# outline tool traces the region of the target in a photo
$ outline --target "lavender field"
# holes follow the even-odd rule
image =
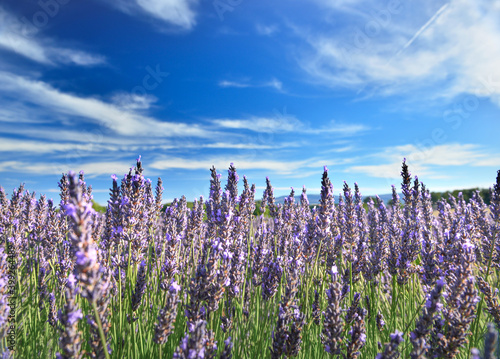
[[[81,174],[67,173],[60,178],[60,203],[31,193],[21,186],[10,196],[0,189],[0,332],[2,358],[417,358],[496,358],[500,317],[499,277],[500,269],[500,170],[491,190],[491,203],[487,206],[478,193],[468,202],[461,196],[439,200],[435,217],[429,190],[402,162],[401,199],[394,186],[392,204],[370,200],[365,208],[358,184],[351,188],[346,182],[336,202],[327,167],[321,178],[321,204],[311,209],[305,188],[297,199],[293,190],[283,204],[276,204],[270,179],[262,197],[256,198],[256,187],[239,178],[233,164],[229,168],[226,184],[221,183],[221,175],[212,167],[209,198],[195,200],[191,209],[183,196],[162,211],[162,179],[155,184],[145,177],[140,158],[133,169],[121,179],[113,176],[106,213],[101,215],[92,209],[92,189]]]

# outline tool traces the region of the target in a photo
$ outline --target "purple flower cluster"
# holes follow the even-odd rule
[[[496,289],[500,266],[500,170],[486,204],[477,191],[468,201],[463,194],[433,203],[430,191],[416,176],[412,176],[405,160],[402,166],[401,200],[394,185],[391,205],[376,197],[364,201],[359,186],[344,183],[336,204],[328,168],[324,168],[321,178],[321,197],[317,207],[310,204],[304,187],[299,200],[293,188],[281,203],[277,198],[268,177],[260,206],[256,201],[256,187],[238,174],[233,163],[229,166],[226,184],[214,166],[210,171],[210,195],[190,202],[183,196],[164,207],[162,203],[163,183],[159,178],[155,186],[146,178],[140,157],[121,180],[113,174],[106,212],[98,215],[92,208],[92,188],[86,184],[83,173],[64,173],[59,182],[60,204],[42,196],[38,197],[19,186],[9,199],[0,187],[0,340],[5,338],[10,308],[8,304],[6,251],[20,259],[14,264],[21,286],[15,289],[16,295],[30,293],[33,304],[23,299],[21,305],[42,323],[47,336],[58,337],[59,358],[128,356],[132,347],[151,357],[164,356],[163,349],[176,358],[229,358],[247,354],[240,346],[256,341],[269,352],[258,354],[278,358],[304,355],[304,342],[321,341],[322,347],[331,357],[355,358],[378,354],[377,358],[459,357],[467,354],[469,339],[477,345],[485,320],[500,326],[500,298]],[[488,328],[484,351],[473,350],[474,357],[493,358],[496,336],[492,326]],[[423,306],[409,314],[403,311],[410,303]],[[144,345],[128,345],[126,341],[145,337]],[[217,350],[217,341],[224,344]]]

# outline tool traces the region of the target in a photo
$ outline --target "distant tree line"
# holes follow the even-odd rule
[[[491,200],[491,193],[489,189],[472,188],[470,189],[463,189],[451,191],[439,192],[431,192],[431,198],[434,206],[442,197],[447,200],[451,194],[456,199],[461,191],[465,201],[469,201],[472,197],[474,192],[478,191],[485,204],[489,205]],[[370,196],[365,198],[364,199],[364,203],[367,204],[371,197],[375,202],[375,197]],[[393,202],[392,199],[387,202],[387,205],[392,205]]]
[[[456,198],[461,191],[465,201],[469,201],[477,190],[479,193],[485,203],[485,204],[489,205],[491,200],[491,194],[489,189],[484,189],[474,188],[472,189],[466,189],[450,191],[442,192],[431,192],[431,196],[433,203],[436,203],[442,198],[448,199],[450,194]]]

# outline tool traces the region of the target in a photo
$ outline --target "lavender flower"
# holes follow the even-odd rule
[[[131,300],[132,311],[134,311],[135,312],[138,308],[142,300],[146,287],[146,264],[143,260],[139,267],[137,277],[135,289]]]
[[[386,324],[382,313],[380,311],[377,313],[376,320],[377,329],[381,332],[384,328]]]
[[[326,352],[332,355],[339,355],[342,349],[343,340],[342,336],[344,329],[344,322],[341,316],[342,311],[341,306],[341,286],[336,279],[335,275],[332,282],[326,292],[327,296],[328,306],[323,314],[324,318],[323,329],[321,336],[321,340]]]
[[[286,341],[286,346],[285,353],[286,357],[294,357],[298,355],[301,348],[302,340],[302,330],[305,323],[304,318],[304,314],[297,308],[295,308],[292,317],[292,322],[289,329],[288,334]]]
[[[500,305],[498,295],[498,290],[492,291],[491,285],[487,282],[480,276],[478,276],[477,281],[479,290],[484,294],[484,299],[487,305],[487,310],[492,316],[498,328],[500,328]]]
[[[404,341],[403,337],[403,333],[396,330],[394,333],[390,334],[390,343],[387,343],[384,348],[384,352],[382,353],[377,354],[375,358],[378,359],[395,359],[399,358],[400,354],[399,350],[398,349],[399,345]]]
[[[498,352],[498,332],[495,328],[490,322],[488,325],[487,332],[485,337],[484,352],[483,359],[493,359],[497,357],[496,353]]]
[[[188,359],[199,358],[210,359],[215,357],[217,346],[213,339],[213,334],[210,330],[206,330],[207,323],[203,320],[195,322],[192,330],[183,337],[173,356],[174,359]]]
[[[95,293],[97,312],[86,316],[90,329],[90,334],[89,343],[91,350],[90,357],[94,359],[100,359],[105,357],[105,350],[111,355],[110,340],[110,333],[111,324],[109,319],[110,313],[110,293],[113,289],[112,275],[109,268],[103,268],[100,269],[101,278],[96,286]],[[106,343],[105,348],[101,339],[97,322],[98,322],[96,315],[98,316]]]
[[[66,214],[72,225],[72,229],[70,236],[73,251],[76,258],[75,267],[79,281],[82,285],[82,295],[86,297],[91,301],[94,299],[94,292],[95,286],[99,278],[99,264],[97,260],[97,253],[95,243],[92,237],[91,216],[93,212],[91,203],[86,202],[82,194],[81,186],[77,182],[74,173],[69,173],[69,197],[68,202],[65,206]]]
[[[312,304],[312,318],[315,324],[318,325],[320,324],[321,316],[321,310],[319,302],[319,294],[317,290],[315,290],[315,295],[314,300]]]
[[[233,345],[231,341],[231,337],[227,337],[229,338],[224,341],[225,346],[224,349],[219,358],[222,359],[232,359],[232,351]]]
[[[361,354],[360,350],[363,348],[366,343],[366,330],[364,320],[367,311],[362,308],[358,307],[355,320],[349,332],[351,338],[348,340],[346,352],[346,358],[351,358],[355,359]]]
[[[58,318],[56,310],[56,306],[54,293],[50,293],[48,297],[49,302],[48,321],[51,326],[55,328],[57,327],[58,322]]]
[[[272,334],[272,346],[270,349],[271,354],[271,358],[275,359],[279,359],[284,353],[286,349],[286,343],[289,335],[288,330],[288,317],[286,313],[280,305],[280,311],[278,316],[278,320],[275,328]]]
[[[497,354],[498,350],[498,332],[495,328],[493,324],[488,323],[487,330],[484,341],[484,353],[482,357],[480,351],[476,348],[471,349],[472,359],[494,359],[498,358]]]
[[[278,257],[267,266],[263,270],[262,291],[262,295],[264,300],[268,300],[273,297],[276,293],[280,282],[283,271],[280,264],[280,258]]]
[[[4,247],[0,247],[0,339],[5,338],[7,331],[9,327],[8,318],[11,311],[9,304],[8,297],[15,293],[9,293],[8,282],[9,282],[8,267],[14,263],[10,263],[8,255],[4,252]]]
[[[452,358],[456,356],[461,348],[467,341],[468,331],[471,323],[475,316],[474,314],[478,300],[477,291],[475,287],[475,280],[472,274],[473,250],[467,247],[461,247],[460,251],[457,249],[460,261],[454,271],[449,272],[448,280],[449,284],[446,298],[447,306],[442,310],[447,327],[445,331],[445,335],[440,338],[437,344],[437,348],[435,353],[445,358]],[[462,231],[460,235],[464,236],[466,232]]]
[[[83,318],[82,313],[75,302],[76,292],[76,286],[75,288],[76,281],[75,277],[71,274],[68,279],[66,286],[66,293],[65,291],[66,302],[62,310],[59,311],[58,317],[60,324],[60,332],[59,345],[62,353],[58,353],[57,358],[63,359],[76,358],[81,358],[81,335],[78,329],[78,321]]]
[[[174,328],[174,326],[177,314],[177,308],[180,300],[179,299],[180,286],[174,281],[173,281],[168,292],[166,296],[166,304],[163,309],[160,310],[158,317],[158,321],[155,325],[155,329],[154,342],[158,344],[165,344],[167,341],[169,336]]]
[[[435,315],[441,310],[443,306],[439,301],[441,296],[441,292],[444,286],[444,282],[442,280],[438,280],[432,292],[428,295],[426,303],[421,316],[417,322],[415,330],[411,333],[410,338],[413,348],[411,355],[411,359],[425,359],[427,351],[430,346],[426,341],[431,329],[432,324],[435,319]]]

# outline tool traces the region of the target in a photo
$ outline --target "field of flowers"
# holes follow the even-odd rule
[[[497,358],[500,299],[498,294],[500,266],[500,171],[492,188],[491,205],[486,205],[478,194],[467,202],[459,195],[437,203],[438,216],[434,216],[429,190],[416,178],[411,176],[405,161],[402,168],[401,200],[393,186],[393,202],[389,207],[377,198],[365,209],[357,183],[352,190],[346,182],[337,203],[326,166],[322,178],[321,204],[311,209],[304,189],[296,202],[293,190],[283,205],[276,204],[269,178],[260,205],[262,215],[255,215],[255,188],[243,177],[243,190],[238,190],[239,178],[233,165],[229,167],[227,183],[223,186],[220,175],[212,167],[209,199],[198,198],[190,209],[184,196],[162,211],[162,180],[155,185],[144,177],[141,160],[120,180],[113,175],[106,214],[102,215],[92,210],[92,188],[86,184],[83,173],[62,175],[59,204],[18,187],[10,197],[0,187],[0,349],[4,358],[349,358]]]

